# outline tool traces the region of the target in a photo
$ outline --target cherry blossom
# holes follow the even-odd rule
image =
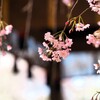
[[[65,23],[64,29],[63,30],[52,35],[51,34],[50,32],[45,33],[44,38],[45,41],[42,43],[44,48],[40,48],[39,46],[38,50],[40,57],[45,61],[53,61],[60,62],[62,58],[63,59],[65,58],[70,54],[72,43],[73,45],[72,39],[70,39],[66,36],[65,32],[66,28],[69,28],[70,26],[69,33],[70,33],[75,30],[78,31],[83,31],[91,26],[89,25],[91,24],[84,24],[84,19],[83,21],[82,15],[90,8],[94,11],[98,13],[99,15],[100,11],[100,1],[98,0],[87,0],[90,6],[91,7],[87,8],[77,16],[76,17],[72,17],[72,12],[78,2],[78,0],[76,0],[76,1],[73,6],[71,10],[71,14],[70,12],[68,19]],[[98,31],[95,31],[93,35],[91,34],[90,33],[87,37],[86,35],[87,43],[87,44],[91,44],[95,46],[94,47],[98,48],[100,45],[100,35],[97,34],[100,34],[100,30],[96,30]],[[62,1],[65,5],[69,6],[73,4],[73,0],[62,0]]]
[[[43,51],[42,48],[39,47],[38,50],[39,54],[41,55]]]
[[[12,48],[12,46],[11,45],[7,45],[7,49],[9,52]]]
[[[13,26],[11,25],[7,25],[5,28],[5,32],[6,30],[5,34],[7,35],[11,33],[12,31]]]
[[[89,25],[91,24],[84,24],[84,21],[81,15],[83,14],[81,12],[81,14],[77,16],[72,18],[65,22],[66,27],[67,26],[70,26],[71,27],[69,31],[70,34],[74,29],[77,31],[83,31],[91,26]]]
[[[100,27],[100,21],[99,21],[97,23]]]
[[[4,36],[6,34],[6,30],[4,29],[3,28],[0,32],[0,36]]]
[[[53,43],[54,38],[51,34],[50,32],[47,32],[44,37],[45,40],[52,41]]]
[[[84,31],[84,29],[89,28],[90,24],[87,24],[85,25],[81,23],[78,23],[75,25],[76,31]]]
[[[93,10],[91,11],[97,12],[100,16],[100,0],[87,0],[89,4],[91,9]]]
[[[75,0],[77,1],[73,4],[73,3],[73,0],[62,0],[62,1],[68,8],[69,6],[68,11],[69,13],[67,14],[68,15],[67,22],[66,20],[65,25],[62,31],[56,33],[52,35],[51,34],[50,32],[45,33],[44,38],[45,41],[42,43],[44,48],[40,48],[39,46],[38,51],[41,59],[42,57],[43,61],[53,61],[60,62],[67,57],[70,53],[72,44],[73,44],[72,39],[68,38],[65,33],[66,28],[70,29],[69,30],[69,33],[71,33],[75,30],[76,31],[83,31],[91,26],[89,25],[91,24],[85,24],[83,19],[82,16],[87,10],[91,8],[92,11],[97,12],[100,16],[100,0],[87,0],[89,4],[89,7],[84,10],[78,15],[74,17],[72,13],[79,0]],[[93,34],[88,34],[90,35],[86,36],[87,42],[88,45],[92,44],[95,48],[99,48],[100,46],[100,29],[96,30]],[[100,71],[100,60],[98,60],[98,64],[94,64],[95,69],[99,75]],[[98,98],[98,96],[100,92],[96,93],[96,98],[95,97],[95,95],[93,96],[91,100],[95,99],[99,99]],[[100,20],[97,24],[100,26]],[[70,6],[71,7],[73,8],[70,9],[70,13],[69,11]],[[72,6],[74,7],[71,6],[74,5]]]
[[[9,35],[12,31],[13,26],[11,25],[7,25],[7,23],[5,23],[5,22],[1,20],[0,23],[0,50],[1,50],[3,55],[7,54],[5,52],[5,50],[10,51],[12,48],[13,47],[6,42],[8,42],[7,39],[7,35]]]
[[[86,36],[86,39],[88,39],[87,44],[93,44],[95,48],[98,48],[100,45],[100,29],[96,30],[93,34],[88,34],[90,35]]]
[[[98,48],[100,45],[100,39],[95,37],[94,35],[90,34],[87,36],[86,35],[86,39],[88,39],[87,44],[93,44],[95,48]]]
[[[65,40],[61,39],[64,37],[61,37],[61,33],[58,38],[55,38],[56,36],[54,38],[53,34],[52,36],[50,32],[47,32],[47,34],[46,32],[44,36],[45,42],[43,42],[43,46],[46,48],[43,49],[39,47],[38,50],[39,53],[41,58],[45,61],[53,61],[60,62],[62,57],[63,59],[67,57],[69,54],[69,52],[72,50],[70,48],[73,43],[71,38],[70,40],[67,36]]]

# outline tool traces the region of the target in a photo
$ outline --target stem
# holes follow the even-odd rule
[[[87,8],[82,12],[78,15],[81,16],[89,9],[91,8],[89,7]]]
[[[70,12],[68,19],[69,20],[71,16],[73,10],[78,2],[78,0],[77,0],[73,6]]]
[[[84,24],[83,18],[80,16],[80,18],[83,24]]]
[[[69,21],[74,20],[74,21],[78,19],[77,18],[81,17],[80,18],[83,23],[84,23],[84,22],[81,16],[89,9],[91,8],[89,7],[87,8],[83,11],[77,16],[70,19],[69,20]]]
[[[63,31],[61,32],[64,32],[67,26],[68,25],[65,25]]]
[[[91,8],[89,7],[87,8],[76,17],[75,16],[75,21],[79,16],[80,18],[83,22],[84,22],[81,16],[89,9]],[[71,20],[70,18],[73,10],[78,2],[78,0],[76,0],[76,1],[71,10],[68,18],[69,23],[73,18]],[[61,34],[64,33],[65,29],[66,29],[67,25],[65,25],[63,30],[62,30]],[[74,23],[74,25],[75,25],[75,24]]]
[[[59,33],[63,31],[59,31],[54,34],[52,35],[55,36]]]

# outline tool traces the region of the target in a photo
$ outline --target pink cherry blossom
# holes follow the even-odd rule
[[[50,61],[52,60],[45,55],[46,54],[41,54],[40,57],[45,61]]]
[[[7,45],[7,49],[9,52],[12,48],[12,46],[11,45]]]
[[[64,48],[62,49],[66,49],[65,43],[63,41],[59,41],[57,49],[59,49],[57,50]]]
[[[56,56],[52,57],[52,60],[57,62],[61,62],[61,60],[59,56],[55,57]]]
[[[8,46],[7,39],[7,35],[11,33],[12,31],[13,26],[11,25],[6,25],[8,24],[4,21],[0,20],[0,50],[1,50],[3,55],[5,55],[5,50],[6,50],[10,51],[12,48],[9,44]]]
[[[90,34],[87,36],[86,35],[86,39],[88,39],[87,44],[93,44],[97,49],[100,45],[100,39],[95,37],[94,35]]]
[[[51,34],[52,33],[49,32],[45,33],[44,38],[46,40],[53,42],[54,38]]]
[[[4,36],[6,33],[5,29],[2,29],[0,32],[0,36]]]
[[[100,15],[100,9],[97,13]]]
[[[60,34],[59,39],[59,41],[62,41],[62,36]]]
[[[72,39],[66,38],[65,43],[66,41],[66,46],[69,47],[71,47],[72,43],[73,45]]]
[[[38,51],[40,55],[40,59],[41,58],[45,61],[53,61],[60,62],[62,58],[64,59],[65,58],[70,54],[68,53],[72,50],[70,48],[73,43],[71,38],[70,40],[67,36],[65,40],[59,40],[59,35],[58,38],[55,38],[56,36],[54,38],[53,34],[52,36],[50,32],[46,32],[48,33],[45,33],[44,39],[47,41],[43,42],[43,46],[46,47],[44,49],[40,48],[38,48]]]
[[[43,52],[42,48],[39,47],[38,50],[39,54],[41,55]]]
[[[97,23],[100,27],[100,21],[99,21]]]
[[[47,48],[49,48],[48,44],[45,42],[43,42],[43,46]]]
[[[5,27],[6,33],[6,35],[10,34],[12,31],[13,26],[12,25],[8,25]]]
[[[58,46],[59,42],[56,38],[53,43],[53,47],[56,48],[59,46],[59,44]]]
[[[57,51],[54,51],[52,54],[52,60],[57,62],[61,62],[60,56],[59,55]]]
[[[92,11],[97,12],[100,16],[100,0],[87,0],[89,4]]]
[[[60,50],[62,51],[58,51],[59,56],[63,58],[64,59],[69,55],[69,51],[67,50]]]
[[[86,29],[90,27],[90,24],[86,24],[86,26],[85,24],[83,28]]]
[[[85,24],[82,23],[78,23],[75,25],[76,31],[84,31],[84,29],[89,28],[90,24],[83,25]]]

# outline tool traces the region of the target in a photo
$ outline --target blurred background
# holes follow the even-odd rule
[[[75,32],[75,31],[70,34],[68,33],[68,29],[66,29],[66,33],[68,37],[73,39],[74,44],[72,46],[72,50],[70,55],[64,60],[60,63],[52,62],[45,62],[41,60],[37,51],[39,46],[42,47],[41,43],[45,40],[43,38],[45,33],[49,31],[53,33],[63,29],[64,25],[67,20],[67,18],[69,11],[71,7],[66,6],[62,1],[63,0],[23,0],[3,0],[3,18],[8,24],[12,24],[14,28],[13,29],[12,34],[9,35],[9,41],[13,48],[11,52],[7,53],[7,55],[5,56],[0,55],[0,96],[1,100],[90,100],[93,95],[95,92],[100,90],[100,76],[96,74],[93,64],[98,62],[97,61],[100,57],[100,49],[86,44],[86,35],[91,34],[100,27],[97,26],[97,21],[100,21],[100,16],[90,10],[87,11],[83,16],[85,23],[90,23],[91,27],[83,32]],[[82,12],[83,10],[89,6],[86,0],[79,0],[79,2],[75,8],[73,12],[72,16],[76,16]],[[75,0],[71,0],[71,2],[75,2]]]

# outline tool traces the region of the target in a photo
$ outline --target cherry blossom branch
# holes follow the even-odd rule
[[[78,20],[78,23],[81,23],[82,22],[83,24],[80,25],[78,25],[78,27],[82,27],[83,26],[85,27],[85,29],[89,27],[89,24],[88,25],[86,25],[86,28],[84,24],[84,22],[81,16],[89,9],[90,9],[90,7],[86,8],[84,11],[81,12],[79,15],[70,19],[69,17],[67,22],[65,23],[64,29],[62,30],[62,34],[65,30],[68,24],[69,24],[70,27],[72,23],[72,26],[71,29],[69,31],[70,34],[74,30],[74,28],[76,25],[77,24],[77,20]],[[77,0],[75,4],[77,4],[78,1]],[[81,30],[84,30],[84,28],[81,28]],[[75,5],[74,6],[73,9],[74,9]],[[78,28],[80,32],[80,29]],[[72,11],[72,10],[71,10]],[[70,23],[70,24],[69,23]],[[77,29],[76,30],[77,30]]]
[[[74,4],[69,14],[68,21],[70,19],[72,12],[78,2],[78,0],[74,3]]]
[[[80,12],[82,13],[77,16],[81,16],[89,9],[91,8],[89,7],[87,8],[82,12]]]
[[[71,27],[69,31],[70,34],[74,29],[77,31],[83,31],[87,28],[89,28],[90,24],[84,24],[84,19],[83,21],[82,15],[89,9],[91,8],[89,7],[87,8],[81,12],[78,16],[70,18],[73,10],[78,2],[78,0],[76,0],[76,1],[73,6],[68,17],[67,23],[66,21],[63,29],[63,30],[56,33],[52,35],[51,34],[50,32],[45,33],[44,37],[45,41],[44,43],[43,41],[43,45],[46,49],[39,48],[38,51],[40,55],[40,59],[41,58],[45,61],[53,61],[60,62],[62,57],[63,58],[64,58],[68,56],[70,51],[71,51],[71,48],[70,48],[72,44],[73,44],[72,39],[69,39],[66,34],[65,31],[67,27]],[[88,43],[91,43],[90,39]],[[88,36],[87,39],[89,38]]]

